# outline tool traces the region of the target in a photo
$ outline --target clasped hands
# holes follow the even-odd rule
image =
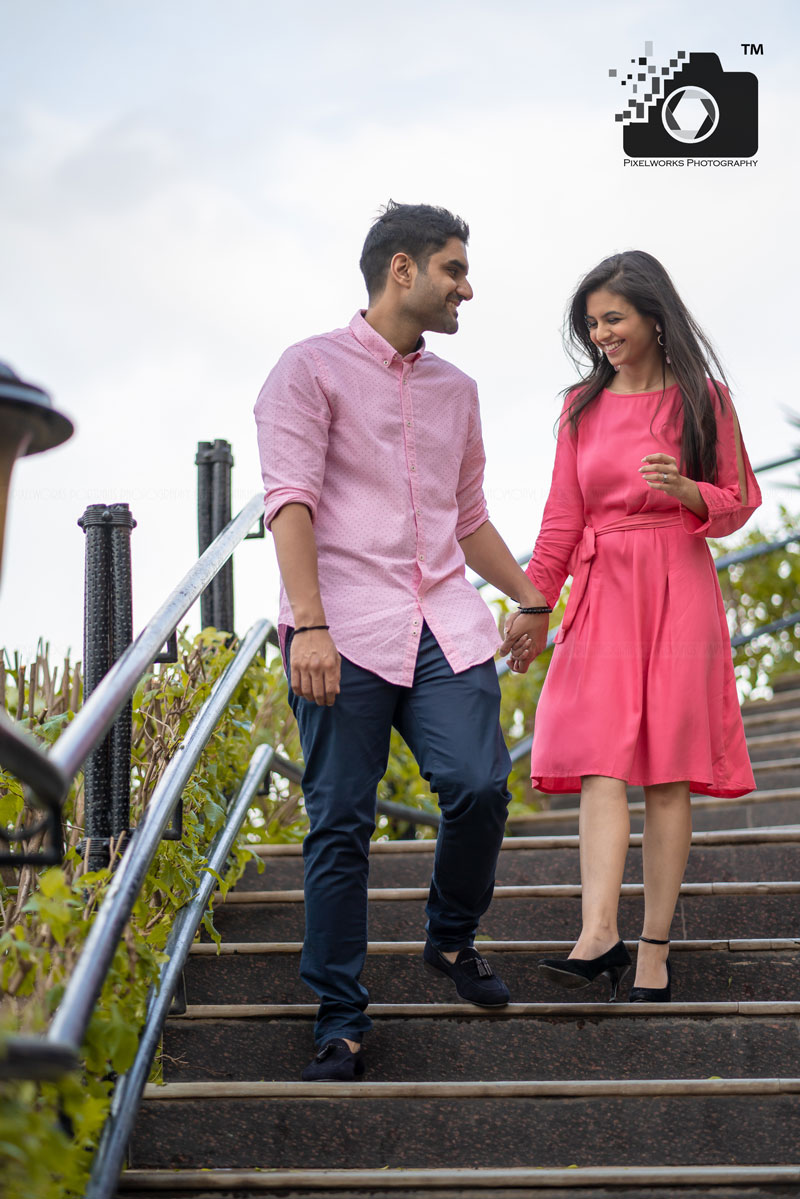
[[[504,641],[499,650],[500,654],[509,654],[507,664],[514,673],[526,673],[531,663],[546,647],[549,619],[548,614],[525,614],[514,610],[506,619],[504,629]]]

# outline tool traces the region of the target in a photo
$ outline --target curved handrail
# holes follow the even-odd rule
[[[206,872],[194,896],[178,913],[165,948],[167,959],[160,968],[158,985],[152,987],[148,998],[146,1015],[135,1058],[128,1070],[116,1083],[112,1105],[95,1157],[85,1199],[107,1199],[115,1193],[130,1136],[132,1132],[141,1098],[169,1009],[193,940],[237,835],[245,819],[249,807],[265,776],[275,764],[291,765],[277,755],[271,746],[262,744],[253,754],[247,771],[237,794],[230,804],[226,822],[210,848]]]
[[[256,622],[245,636],[236,655],[216,681],[209,695],[163,773],[114,875],[45,1038],[49,1044],[78,1051],[120,937],[129,919],[140,890],[176,804],[206,744],[251,662],[264,644],[270,625],[265,619]]]
[[[50,751],[49,757],[72,779],[93,749],[97,747],[136,686],[182,618],[215,576],[258,518],[263,504],[263,493],[256,493],[221,532],[184,576],[140,633],[103,678],[74,719],[63,732]]]

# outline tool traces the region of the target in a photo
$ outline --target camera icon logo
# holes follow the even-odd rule
[[[758,79],[751,71],[724,71],[717,54],[680,52],[663,67],[657,63],[652,52],[652,42],[645,45],[645,55],[631,61],[630,72],[619,80],[630,96],[626,107],[615,116],[623,126],[623,149],[628,157],[740,159],[754,157],[758,148]],[[613,69],[609,74],[617,78],[619,73]]]
[[[664,127],[669,135],[679,142],[694,144],[701,142],[712,136],[719,123],[720,111],[716,99],[709,92],[702,88],[687,86],[675,90],[664,103],[661,114]]]

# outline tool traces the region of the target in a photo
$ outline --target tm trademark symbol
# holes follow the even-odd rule
[[[745,55],[763,55],[764,51],[763,48],[763,44],[747,43],[741,43],[742,50]]]

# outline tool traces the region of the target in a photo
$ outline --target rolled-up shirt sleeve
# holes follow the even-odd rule
[[[581,538],[585,524],[584,502],[577,471],[577,441],[575,432],[565,416],[571,397],[568,396],[561,416],[551,485],[534,551],[525,573],[545,597],[550,608],[555,606],[567,577],[571,572],[571,557]]]
[[[320,366],[309,346],[301,344],[289,348],[278,361],[261,389],[254,409],[257,428],[259,453],[265,492],[265,522],[268,528],[280,509],[291,503],[301,503],[308,507],[313,521],[316,514],[325,468],[331,413],[323,385]]]
[[[722,384],[718,385],[726,401],[724,412],[715,391],[709,383],[717,424],[717,478],[714,484],[700,481],[697,485],[708,510],[707,518],[703,520],[682,505],[681,512],[684,529],[693,536],[718,538],[726,536],[742,527],[762,502],[762,496],[745,448],[727,389]]]
[[[489,517],[483,486],[485,458],[477,392],[474,388],[471,404],[466,445],[460,469],[457,492],[458,518],[456,528],[456,539],[460,541],[476,531]]]

